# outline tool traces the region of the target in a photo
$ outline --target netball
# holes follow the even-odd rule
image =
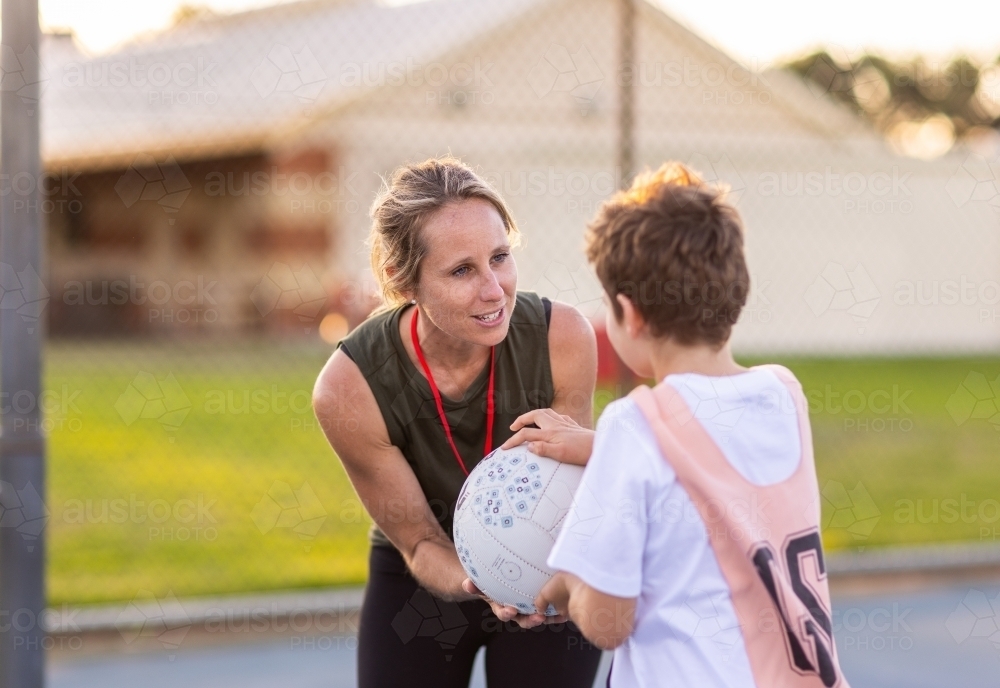
[[[523,614],[535,613],[534,599],[554,572],[547,567],[546,560],[558,535],[583,472],[583,468],[537,456],[522,445],[509,450],[496,449],[480,462],[469,475],[458,498],[454,521],[454,541],[463,567],[477,587],[494,601],[515,607]],[[545,615],[555,615],[555,610],[550,606]]]

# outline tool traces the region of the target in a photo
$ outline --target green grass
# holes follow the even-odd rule
[[[966,540],[1000,540],[1000,431],[983,416],[996,414],[992,389],[975,390],[983,398],[969,418],[975,396],[959,389],[972,373],[981,374],[980,382],[995,380],[1000,372],[1000,358],[831,360],[782,360],[798,376],[809,399],[819,483],[824,495],[824,541],[829,549]],[[854,493],[855,515],[850,514],[851,503],[841,503],[837,514],[829,498],[837,499],[838,485]],[[856,523],[855,517],[868,520],[869,527]],[[850,393],[846,409],[843,395]],[[865,493],[872,501],[865,507]]]
[[[94,347],[54,345],[47,352],[46,385],[56,392],[80,393],[59,417],[50,414],[52,429],[49,438],[49,598],[52,603],[130,599],[143,589],[162,595],[171,590],[179,596],[233,591],[359,583],[366,578],[366,518],[353,506],[355,496],[342,468],[313,419],[309,403],[312,384],[329,351],[319,348],[226,346]],[[151,373],[158,382],[172,373],[191,407],[178,426],[171,429],[153,418],[138,418],[128,425],[114,405],[140,372]],[[281,521],[264,534],[250,514],[277,481],[297,490],[307,483],[327,514],[315,537],[301,537]],[[123,500],[135,514],[112,510],[112,500]],[[251,406],[241,408],[245,390],[251,394]],[[211,404],[221,398],[226,402],[221,410]]]
[[[45,386],[52,392],[45,405],[48,431],[48,588],[50,604],[129,600],[141,591],[180,596],[282,588],[356,584],[365,581],[368,522],[340,465],[313,419],[308,399],[316,374],[330,352],[327,347],[223,342],[113,345],[53,343],[46,350]],[[944,406],[970,372],[981,372],[991,381],[1000,373],[1000,359],[898,360],[785,360],[815,401],[812,418],[820,483],[825,489],[826,544],[831,549],[951,540],[979,540],[1000,526],[976,509],[984,502],[1000,499],[1000,434],[985,419],[973,418],[958,425]],[[163,390],[171,374],[183,395],[165,405],[177,412],[133,419],[129,413],[140,409],[125,392],[143,385],[139,373],[150,373]],[[294,508],[279,516],[266,494],[279,496],[280,482],[297,491],[308,485],[299,500],[311,508],[306,524],[297,524]],[[828,384],[833,394],[854,391],[848,404],[885,389],[890,408],[883,409],[878,395],[874,407],[837,411],[822,400]],[[932,500],[963,499],[974,502],[972,523],[931,512]],[[924,501],[924,523],[899,512],[900,500]],[[251,408],[240,410],[245,391],[251,395]],[[893,386],[902,402],[892,409]],[[160,414],[147,404],[147,415]]]

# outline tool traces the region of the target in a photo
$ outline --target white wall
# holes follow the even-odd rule
[[[753,293],[734,335],[734,347],[745,352],[860,354],[986,352],[1000,346],[1000,215],[985,201],[965,198],[960,169],[969,156],[961,152],[931,163],[895,158],[859,119],[791,78],[776,74],[753,75],[735,68],[727,57],[645,6],[636,48],[641,80],[637,86],[636,158],[639,168],[675,158],[692,164],[709,178],[727,182],[746,225]],[[476,102],[459,107],[446,103],[462,88],[388,87],[337,115],[312,134],[336,147],[353,182],[354,211],[339,215],[343,238],[336,271],[347,276],[367,273],[367,208],[379,185],[378,175],[405,161],[452,152],[491,176],[507,198],[524,232],[524,248],[518,255],[520,285],[578,305],[589,315],[599,314],[599,288],[585,264],[581,248],[584,225],[616,179],[616,13],[611,0],[554,3],[441,61],[445,64],[493,64]],[[546,67],[568,54],[578,61],[547,91]],[[565,89],[575,77],[590,79],[576,98]],[[920,288],[931,303],[918,303]],[[521,177],[536,182],[522,188]]]

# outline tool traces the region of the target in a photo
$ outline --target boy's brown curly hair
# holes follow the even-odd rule
[[[621,191],[602,204],[586,232],[586,253],[610,299],[616,319],[620,322],[624,313],[615,296],[620,293],[629,298],[648,325],[653,336],[670,338],[682,345],[705,343],[718,348],[727,342],[749,293],[749,275],[744,254],[743,224],[737,210],[724,201],[724,190],[703,182],[694,172],[680,163],[672,162],[637,177],[629,189]]]

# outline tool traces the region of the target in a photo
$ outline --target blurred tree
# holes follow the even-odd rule
[[[181,4],[174,12],[172,16],[172,21],[173,25],[178,25],[191,20],[213,16],[214,12],[209,7],[199,5]]]
[[[945,115],[953,124],[956,140],[977,127],[1000,129],[1000,114],[996,106],[998,94],[984,92],[980,87],[981,73],[988,69],[996,71],[1000,58],[993,65],[978,65],[965,56],[958,56],[943,66],[932,64],[921,58],[899,63],[877,55],[865,54],[853,60],[836,59],[826,51],[820,51],[787,63],[783,66],[805,78],[814,90],[818,89],[850,107],[871,121],[878,130],[885,134],[901,123],[926,121],[937,115]]]

